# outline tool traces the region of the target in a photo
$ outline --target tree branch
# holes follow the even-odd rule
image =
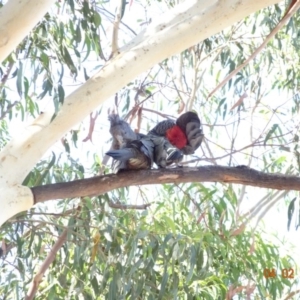
[[[247,65],[252,60],[262,51],[267,44],[289,20],[293,15],[295,13],[296,13],[300,6],[300,1],[295,1],[295,3],[292,1],[291,5],[287,10],[284,16],[276,26],[269,34],[263,42],[246,60],[228,75],[212,90],[209,94],[207,98],[210,98],[215,92],[221,88],[231,79]]]
[[[55,2],[54,0],[40,0],[42,1],[28,0],[23,1],[15,0],[10,0],[1,8],[0,13],[0,62],[2,62],[18,45],[29,33],[33,28],[41,19]]]
[[[110,56],[111,58],[117,55],[118,49],[119,49],[118,44],[119,28],[122,17],[122,10],[126,8],[123,7],[123,2],[124,1],[120,0],[118,2],[117,10],[113,26],[112,45],[112,51]]]
[[[153,169],[152,170],[132,171],[125,171],[118,174],[112,174],[68,182],[45,185],[31,188],[36,203],[43,202],[49,200],[58,199],[79,197],[100,195],[106,193],[115,189],[127,186],[172,183],[203,182],[216,182],[231,183],[247,185],[280,190],[295,190],[300,191],[300,177],[280,174],[273,174],[260,172],[245,166],[232,167],[216,166],[204,166],[196,168]]]
[[[33,279],[32,285],[27,294],[25,298],[26,300],[33,299],[38,289],[38,287],[43,278],[44,274],[47,270],[52,262],[53,262],[55,258],[57,253],[63,245],[67,239],[68,229],[66,228],[63,232],[62,234],[56,242],[51,250],[48,254],[47,257],[41,266],[40,269]]]
[[[109,202],[109,204],[108,202],[109,207],[119,209],[126,210],[128,209],[143,210],[147,209],[151,204],[150,203],[141,205],[130,205],[118,203]]]

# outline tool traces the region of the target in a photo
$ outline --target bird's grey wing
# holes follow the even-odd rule
[[[152,137],[152,138],[154,145],[154,154],[153,158],[155,163],[158,167],[165,168],[173,163],[177,163],[182,160],[183,156],[181,151],[172,145],[166,138],[156,136],[158,137]]]
[[[188,145],[181,149],[182,151],[185,155],[192,154],[199,148],[201,144],[204,137],[201,127],[199,129],[199,123],[195,122],[188,122],[186,126],[186,136],[187,134]]]
[[[148,134],[158,136],[165,136],[167,130],[171,128],[175,125],[175,122],[174,122],[170,120],[165,120],[160,122],[159,122],[155,127],[150,130]]]
[[[155,146],[153,141],[151,137],[143,135],[143,136],[140,141],[141,141],[142,145],[141,149],[146,156],[151,160],[151,167],[152,167],[154,159],[154,152]]]

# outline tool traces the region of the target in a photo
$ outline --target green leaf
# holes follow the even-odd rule
[[[38,179],[35,183],[34,186],[38,186],[43,184],[41,183],[44,183],[44,181],[47,175],[49,175],[51,169],[54,165],[56,161],[56,156],[54,152],[52,152],[52,157],[49,163],[44,170],[40,175]]]
[[[94,10],[93,19],[94,23],[96,27],[99,27],[101,24],[101,17],[99,13],[95,11]]]
[[[160,287],[160,291],[158,297],[158,299],[163,299],[165,295],[165,292],[169,276],[168,272],[167,271],[167,266],[164,267],[164,272],[162,277]]]
[[[19,63],[19,67],[17,71],[17,90],[20,97],[22,97],[23,91],[23,65],[21,61]]]
[[[278,124],[274,124],[267,134],[264,141],[264,146],[265,146],[267,141],[271,138],[272,134],[277,130],[278,126]]]
[[[295,209],[295,202],[297,198],[295,197],[296,198],[292,199],[288,207],[288,222],[287,227],[288,231],[290,230],[290,226],[292,219]]]
[[[58,95],[59,101],[62,105],[64,103],[65,93],[63,88],[59,83],[58,88]]]

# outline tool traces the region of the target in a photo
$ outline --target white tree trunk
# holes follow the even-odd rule
[[[52,4],[56,1],[52,0],[9,0],[0,10],[0,63],[15,49],[47,12]]]
[[[50,123],[52,113],[46,113],[40,116],[37,121],[9,143],[0,154],[0,195],[2,203],[2,208],[0,212],[0,225],[6,220],[18,212],[29,208],[34,204],[29,188],[26,194],[22,188],[22,197],[18,197],[16,188],[21,184],[25,177],[51,145],[52,145],[98,106],[137,76],[162,60],[183,50],[213,35],[261,8],[280,2],[276,0],[263,0],[259,1],[247,0],[224,0],[214,1],[200,0],[198,1],[186,1],[160,17],[124,47],[120,50],[120,54],[112,60],[102,69],[78,89],[66,98],[62,107],[54,120]],[[15,194],[10,190],[15,189]]]

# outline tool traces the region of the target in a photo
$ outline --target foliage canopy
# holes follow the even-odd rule
[[[290,201],[298,196],[292,191],[285,192],[250,189],[244,186],[191,183],[122,188],[97,197],[68,199],[38,205],[31,210],[8,221],[1,229],[0,234],[7,253],[1,262],[0,291],[8,299],[23,298],[46,256],[68,226],[66,240],[42,279],[35,299],[223,299],[237,295],[238,299],[245,299],[245,295],[254,295],[254,299],[277,299],[292,292],[297,280],[276,276],[272,279],[264,277],[264,269],[296,269],[296,263],[291,255],[280,256],[278,247],[262,237],[263,231],[256,227],[251,231],[250,221],[263,218],[273,199]],[[203,122],[206,140],[195,156],[186,158],[188,167],[208,163],[231,166],[244,165],[266,172],[299,175],[300,160],[298,126],[300,101],[299,92],[299,42],[300,14],[296,14],[289,22],[247,66],[242,69],[221,88],[211,94],[215,87],[257,49],[267,35],[281,19],[285,9],[283,4],[269,7],[254,14],[196,45],[158,64],[131,82],[92,115],[71,131],[47,153],[25,179],[24,184],[30,186],[69,181],[94,176],[101,170],[110,173],[109,165],[103,165],[103,153],[109,149],[107,109],[115,109],[135,127],[145,132],[164,117],[172,117],[186,110],[196,110]],[[11,133],[51,105],[58,111],[66,95],[72,92],[108,61],[111,54],[112,28],[115,7],[109,2],[68,0],[58,2],[38,25],[0,67],[0,148],[10,140]],[[148,24],[157,11],[166,11],[176,5],[175,1],[141,1],[128,1],[118,8],[122,13],[118,41],[121,47]],[[147,210],[112,209],[111,205],[152,203]],[[250,211],[248,201],[256,199],[265,206],[252,203]],[[243,214],[242,205],[251,213]]]

